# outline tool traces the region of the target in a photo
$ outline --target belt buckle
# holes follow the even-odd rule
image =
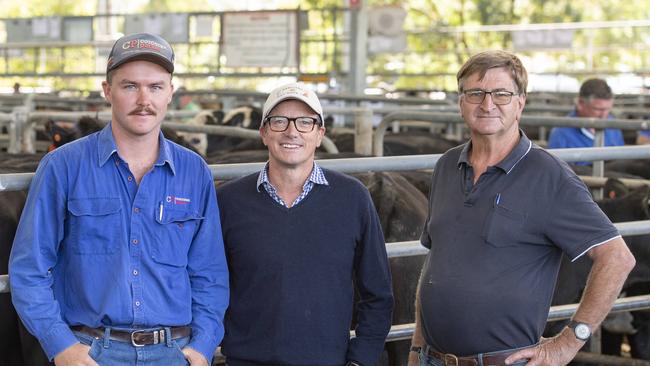
[[[444,354],[443,361],[445,365],[446,366],[458,366],[459,362],[458,358],[456,355],[452,354]]]
[[[131,344],[135,347],[142,347],[146,345],[144,344],[140,344],[136,343],[134,336],[139,333],[145,333],[145,331],[141,330],[137,330],[130,333]]]

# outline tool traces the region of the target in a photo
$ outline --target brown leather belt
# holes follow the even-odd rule
[[[505,365],[505,359],[516,351],[511,350],[473,356],[466,356],[462,357],[451,354],[446,354],[435,350],[428,346],[422,347],[422,352],[429,357],[441,361],[446,366],[478,366],[481,360],[483,366],[500,366]]]
[[[110,339],[117,341],[129,343],[136,347],[139,347],[147,345],[153,345],[165,342],[166,333],[164,328],[157,328],[159,329],[154,329],[130,331],[125,331],[114,329],[110,329]],[[95,338],[103,338],[105,334],[104,328],[92,328],[84,326],[72,326],[71,329]],[[187,337],[191,336],[191,328],[188,326],[184,326],[180,327],[170,327],[171,338],[175,339]]]

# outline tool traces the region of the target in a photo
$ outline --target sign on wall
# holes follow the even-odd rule
[[[36,17],[38,18],[20,19],[14,19],[6,21],[7,43],[28,42],[46,42],[61,41],[61,29],[62,17]]]
[[[221,55],[225,57],[225,66],[230,67],[298,67],[299,34],[298,29],[298,11],[261,11],[259,12],[247,12],[227,13],[223,14],[222,31],[222,40]]]
[[[162,13],[160,14],[154,13],[152,14],[144,14],[126,15],[124,29],[124,34],[128,34],[146,32],[159,35],[170,43],[185,43],[189,41],[188,26],[188,13]]]
[[[558,29],[552,30],[529,30],[515,31],[511,32],[514,49],[518,51],[546,49],[570,49],[572,46],[574,31],[569,29]]]

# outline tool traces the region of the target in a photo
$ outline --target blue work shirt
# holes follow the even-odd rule
[[[192,326],[192,337],[188,346],[200,352],[210,361],[224,333],[223,318],[229,299],[228,274],[214,184],[209,168],[198,155],[167,140],[160,133],[158,158],[151,170],[145,174],[138,186],[124,159],[119,157],[110,124],[101,131],[60,147],[43,158],[31,183],[27,200],[14,240],[9,267],[13,304],[29,330],[36,336],[50,359],[77,341],[69,326],[78,325],[135,329],[160,326]]]
[[[556,127],[551,130],[548,141],[548,148],[571,148],[594,147],[594,135],[588,128],[566,127]],[[624,141],[621,129],[607,128],[604,131],[605,146],[624,146]],[[578,117],[576,109],[566,115],[568,117]],[[609,114],[608,119],[614,118]]]

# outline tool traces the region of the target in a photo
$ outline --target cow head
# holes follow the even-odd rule
[[[101,130],[102,124],[95,118],[83,116],[76,122],[70,122],[56,121],[49,119],[46,124],[45,129],[49,135],[52,143],[48,149],[50,151],[55,149],[79,138]]]
[[[236,126],[241,127],[249,129],[258,130],[261,124],[261,118],[262,114],[260,109],[249,105],[235,108],[229,111],[223,118],[223,125]]]

